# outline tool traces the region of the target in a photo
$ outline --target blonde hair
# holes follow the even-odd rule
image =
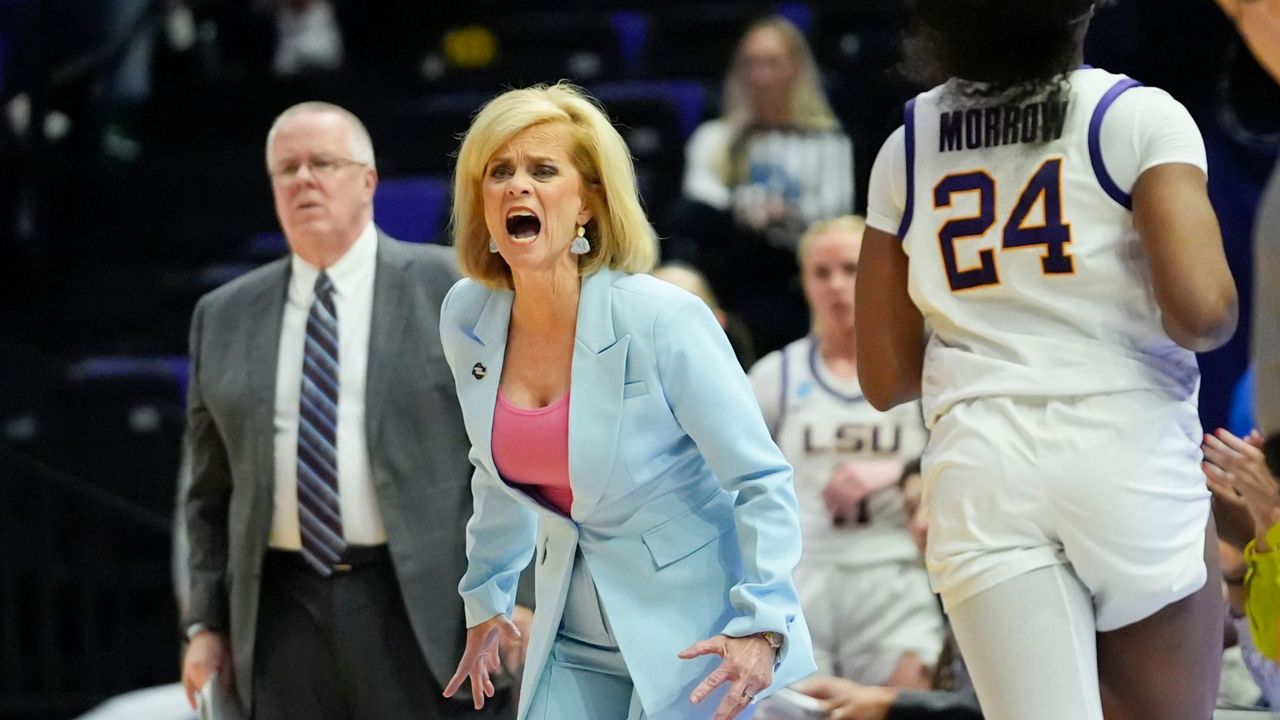
[[[833,231],[837,231],[861,237],[866,229],[867,225],[864,217],[857,215],[847,215],[838,218],[816,222],[810,225],[798,241],[796,254],[798,264],[803,268],[804,256],[814,240]]]
[[[280,126],[287,120],[303,113],[335,114],[345,120],[349,127],[348,143],[351,160],[364,164],[371,168],[376,169],[375,155],[371,138],[366,127],[353,113],[338,105],[320,101],[306,101],[291,106],[276,117],[268,133],[266,143],[266,154],[268,166],[270,165],[270,150]]]
[[[689,291],[700,299],[714,312],[722,309],[704,274],[692,266],[679,261],[669,261],[656,268],[651,272],[653,276],[676,285]]]
[[[732,187],[741,183],[747,175],[745,144],[748,131],[755,122],[755,115],[749,99],[741,57],[748,38],[757,31],[767,29],[777,32],[784,42],[797,66],[797,74],[791,87],[789,110],[791,124],[797,129],[815,131],[840,130],[840,123],[832,110],[822,87],[818,69],[808,42],[800,29],[791,21],[779,14],[760,19],[751,24],[736,46],[731,67],[724,84],[722,118],[729,128],[728,139],[716,163],[716,170],[726,185]]]
[[[518,134],[531,127],[554,123],[567,127],[571,141],[570,158],[581,177],[592,218],[585,227],[590,250],[579,258],[579,273],[586,276],[605,267],[635,273],[651,270],[657,258],[657,238],[640,204],[632,159],[628,147],[596,101],[578,86],[564,82],[507,91],[489,101],[479,110],[461,144],[454,176],[454,202],[451,221],[455,248],[462,273],[492,288],[512,288],[511,270],[499,253],[488,252],[489,233],[485,223],[482,184],[486,166],[494,154]]]

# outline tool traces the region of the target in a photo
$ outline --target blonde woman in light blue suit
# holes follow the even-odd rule
[[[520,720],[660,720],[750,717],[756,700],[815,671],[811,643],[791,576],[801,551],[791,468],[774,443],[724,333],[700,299],[644,274],[656,257],[655,239],[638,201],[630,156],[622,139],[595,103],[578,89],[565,84],[505,92],[481,109],[461,146],[455,183],[454,241],[465,278],[445,298],[441,321],[442,343],[453,372],[472,448],[474,513],[468,527],[468,569],[460,585],[469,624],[466,651],[445,693],[452,696],[468,678],[477,709],[493,691],[489,675],[499,667],[498,640],[519,634],[510,619],[518,574],[532,559],[536,564],[537,607],[527,650]]]

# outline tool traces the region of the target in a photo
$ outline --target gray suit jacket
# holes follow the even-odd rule
[[[443,685],[452,676],[464,644],[464,609],[456,588],[465,568],[465,524],[471,513],[469,446],[450,374],[437,336],[442,299],[457,277],[451,253],[444,248],[408,245],[379,233],[366,393],[366,431],[375,489],[389,541],[389,549],[414,633],[437,680]],[[184,628],[196,622],[229,634],[237,690],[246,709],[250,708],[261,571],[273,516],[273,426],[278,345],[290,267],[286,257],[259,268],[201,298],[194,312],[190,340],[191,372],[184,451],[192,474],[177,502],[186,522],[190,600],[184,616]]]
[[[1256,418],[1261,430],[1267,438],[1280,433],[1280,163],[1277,163],[1261,199],[1254,228],[1254,295],[1252,337],[1252,361],[1255,370],[1254,385]]]

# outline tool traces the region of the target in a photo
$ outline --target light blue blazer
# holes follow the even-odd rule
[[[574,497],[569,519],[499,479],[491,452],[492,422],[514,294],[462,279],[444,298],[440,337],[454,377],[472,447],[474,511],[467,528],[468,569],[460,584],[468,627],[513,610],[518,575],[536,557],[536,606],[518,718],[524,718],[559,628],[576,549],[581,548],[645,713],[654,720],[692,716],[688,695],[719,662],[719,657],[679,660],[676,653],[695,642],[721,633],[739,637],[771,629],[786,636],[769,693],[817,670],[792,575],[802,549],[792,469],[773,442],[753,394],[720,326],[700,299],[653,277],[602,270],[583,279],[572,364],[569,431],[570,479]],[[708,715],[721,698],[719,692],[701,703]]]

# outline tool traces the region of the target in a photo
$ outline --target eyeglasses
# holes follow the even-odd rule
[[[269,169],[269,173],[273,180],[280,182],[287,181],[296,177],[303,167],[307,167],[314,176],[322,178],[331,176],[340,169],[350,165],[367,166],[367,163],[339,157],[324,155],[319,155],[306,160],[292,159],[283,161],[274,167]]]

